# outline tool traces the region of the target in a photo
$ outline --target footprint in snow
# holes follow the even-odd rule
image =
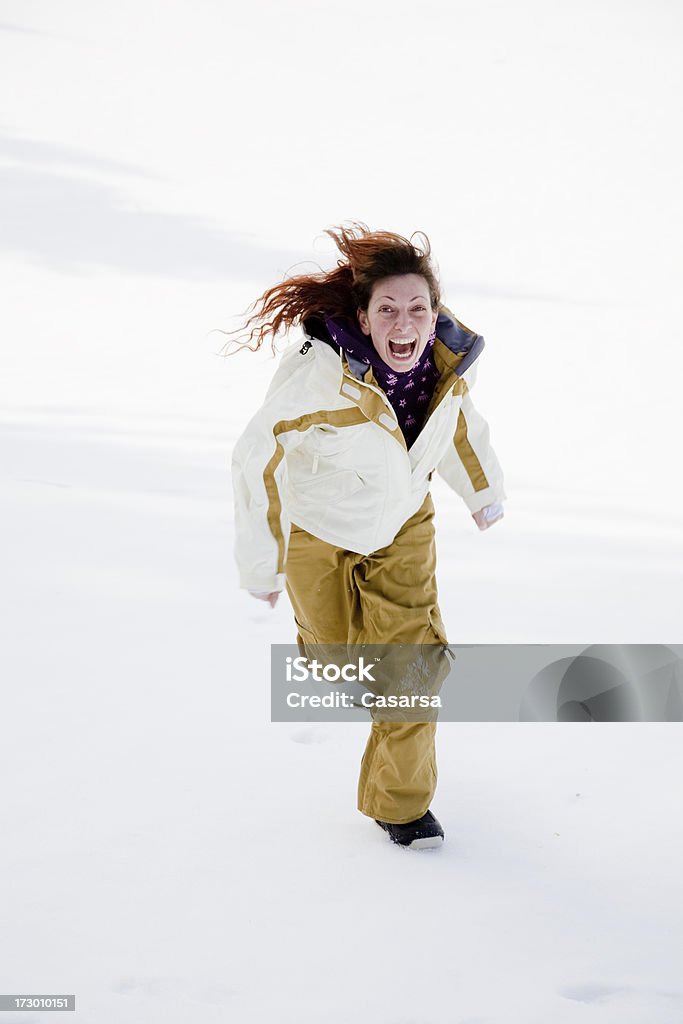
[[[308,725],[296,729],[290,733],[290,739],[294,742],[309,745],[321,744],[326,742],[327,738],[326,730],[316,725]]]
[[[145,996],[195,1000],[219,1005],[231,999],[235,994],[235,990],[231,989],[220,982],[201,982],[197,983],[173,978],[156,978],[123,978],[111,985],[112,991],[120,995],[141,995]]]
[[[594,983],[582,983],[568,986],[559,990],[559,994],[566,998],[580,1002],[589,1003],[597,1001],[628,990],[624,988],[614,988]]]

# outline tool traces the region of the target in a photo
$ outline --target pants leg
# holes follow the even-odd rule
[[[297,623],[299,643],[360,644],[443,644],[447,642],[437,602],[432,498],[429,494],[419,511],[406,522],[390,545],[368,556],[339,549],[294,526],[291,533],[286,571],[287,587]],[[358,792],[358,810],[376,819],[400,824],[421,817],[430,805],[436,786],[435,722],[398,722],[374,721],[361,765]]]

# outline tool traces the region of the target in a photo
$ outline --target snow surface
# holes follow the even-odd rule
[[[461,501],[436,480],[440,603],[452,642],[668,643],[681,640],[680,299],[681,158],[676,134],[682,11],[670,3],[439,3],[253,4],[249,8],[126,0],[109,8],[6,0],[0,26],[2,76],[14,98],[0,125],[2,316],[0,487],[3,526],[0,907],[0,991],[7,993],[77,993],[75,1020],[84,1024],[295,1024],[654,1024],[683,1022],[681,728],[678,724],[440,724],[438,734],[440,782],[433,807],[448,832],[442,851],[402,852],[355,809],[356,782],[367,726],[269,722],[269,644],[292,641],[291,612],[284,597],[273,611],[237,589],[233,555],[229,452],[274,370],[267,352],[220,359],[221,329],[298,260],[334,261],[321,229],[352,216],[400,231],[427,230],[440,265],[447,305],[488,339],[475,394],[507,473],[506,519],[479,534]],[[374,97],[367,91],[398,65],[402,81]],[[44,1013],[4,1013],[3,1024],[35,1024]]]

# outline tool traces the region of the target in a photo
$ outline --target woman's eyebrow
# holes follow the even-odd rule
[[[419,295],[414,297],[410,300],[411,302],[416,300],[417,299],[424,299],[424,296]],[[397,301],[392,297],[387,295],[383,295],[378,298],[387,298],[391,300],[392,301]]]

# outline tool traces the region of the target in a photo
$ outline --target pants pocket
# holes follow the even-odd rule
[[[445,627],[439,611],[438,609],[435,609],[429,613],[429,621],[431,629],[439,643],[446,645],[448,644],[448,640],[446,636]]]
[[[301,622],[295,614],[294,619],[297,630],[297,643],[300,652],[303,656],[307,656],[306,645],[316,645],[318,641],[312,629],[307,625]]]

